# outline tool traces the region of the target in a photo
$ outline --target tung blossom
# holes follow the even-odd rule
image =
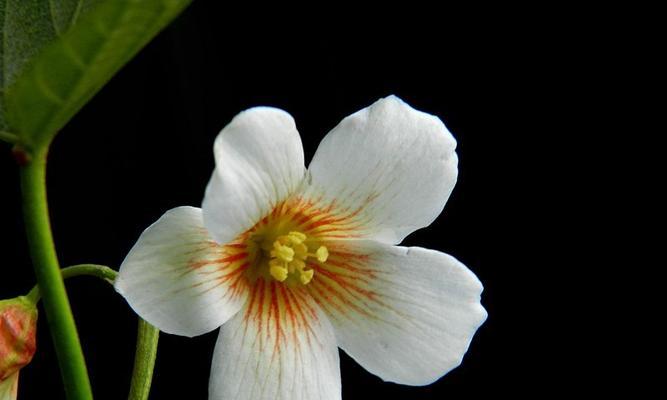
[[[143,232],[121,266],[116,288],[140,316],[164,332],[192,337],[221,327],[213,358],[209,388],[209,399],[340,400],[341,394],[338,346],[366,369],[386,381],[410,385],[428,385],[459,365],[473,335],[488,315],[480,303],[481,283],[471,271],[450,255],[422,248],[396,246],[410,233],[430,224],[441,212],[457,180],[456,141],[437,117],[415,110],[392,95],[346,118],[324,138],[306,171],[302,146],[293,118],[284,111],[262,106],[238,114],[221,132],[213,144],[216,166],[206,190],[202,208],[180,207],[170,210]]]

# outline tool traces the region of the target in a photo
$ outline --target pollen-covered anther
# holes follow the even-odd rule
[[[306,269],[307,265],[306,261],[309,257],[314,258],[319,262],[325,262],[328,258],[328,249],[324,246],[319,246],[314,253],[310,252],[306,243],[307,239],[306,235],[297,231],[292,231],[285,235],[279,236],[274,242],[272,248],[269,253],[270,257],[269,264],[269,273],[275,279],[281,282],[285,281],[291,275],[298,279],[301,284],[308,284],[313,279],[314,273],[314,269]]]
[[[320,246],[316,252],[315,255],[318,261],[321,262],[326,262],[326,259],[327,261],[329,255],[328,250],[325,246]]]

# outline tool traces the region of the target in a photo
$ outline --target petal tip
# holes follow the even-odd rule
[[[288,125],[290,128],[297,127],[293,117],[286,111],[279,108],[268,106],[256,106],[242,111],[235,116],[229,124],[229,125],[222,129],[221,133],[229,128],[248,123],[255,123],[259,119],[274,118],[283,124]]]

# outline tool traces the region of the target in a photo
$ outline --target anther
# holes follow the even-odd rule
[[[302,271],[301,272],[299,278],[301,283],[305,285],[309,283],[312,279],[314,274],[314,270],[310,269],[312,270]]]
[[[290,231],[288,234],[277,237],[273,244],[269,253],[271,258],[269,261],[269,273],[275,279],[281,282],[285,281],[290,275],[295,275],[302,284],[308,284],[313,278],[315,270],[311,269],[306,270],[308,257],[314,258],[321,263],[326,262],[329,255],[328,250],[325,246],[321,246],[313,253],[310,252],[305,242],[307,238],[306,234],[296,231]]]
[[[281,282],[287,278],[288,274],[288,270],[289,269],[285,268],[285,263],[280,261],[276,259],[269,260],[269,271],[272,277],[277,280]]]
[[[324,246],[320,246],[317,250],[315,255],[316,255],[317,260],[322,263],[326,262],[328,258],[329,254],[328,249]]]
[[[271,256],[279,259],[283,261],[289,262],[293,260],[294,254],[294,250],[290,247],[286,245],[282,245],[278,240],[274,244],[274,250],[271,251]]]

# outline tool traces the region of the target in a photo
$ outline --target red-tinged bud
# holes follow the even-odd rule
[[[19,297],[13,299],[0,301],[0,387],[16,385],[4,382],[13,379],[18,379],[18,371],[30,362],[34,354],[36,347],[36,338],[37,310],[34,304],[24,297]],[[5,399],[0,395],[0,400]]]

